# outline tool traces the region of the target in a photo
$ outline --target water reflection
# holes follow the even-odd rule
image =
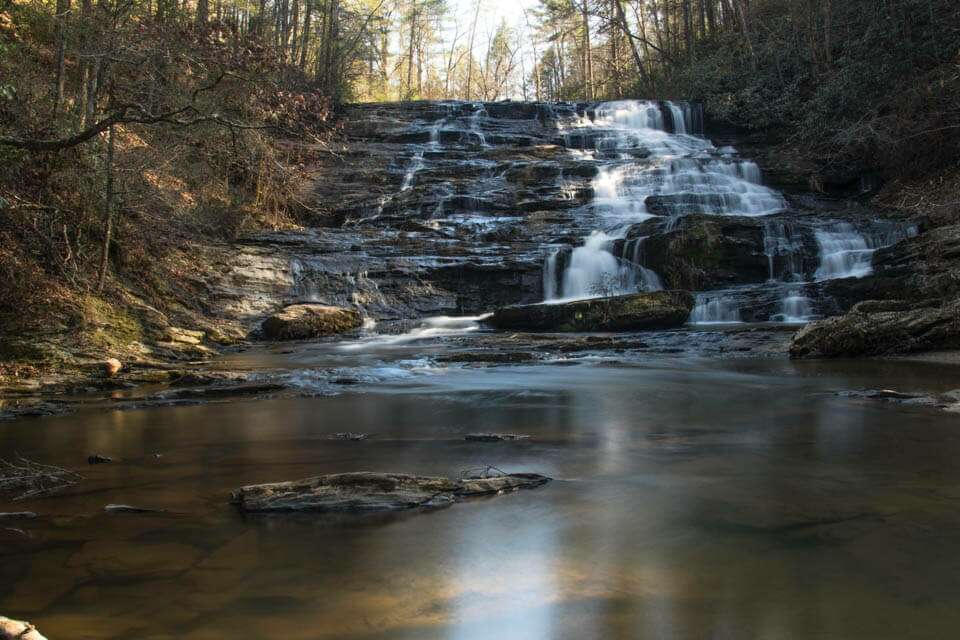
[[[52,638],[176,638],[269,637],[302,638],[811,638],[950,637],[960,618],[953,604],[960,593],[960,520],[955,416],[937,411],[862,402],[836,396],[837,389],[891,386],[890,379],[937,387],[952,379],[942,368],[909,364],[790,363],[783,361],[651,360],[643,363],[449,369],[441,374],[384,384],[377,392],[126,412],[89,413],[2,426],[0,449],[75,467],[91,452],[112,456],[120,462],[83,469],[87,481],[67,495],[16,505],[0,504],[0,511],[28,509],[50,515],[23,525],[34,538],[0,537],[0,612],[32,619]],[[451,475],[480,464],[550,473],[557,481],[537,490],[462,504],[437,512],[358,517],[241,518],[226,505],[229,490],[244,484],[363,469]],[[463,435],[478,430],[531,434],[530,441],[485,444],[466,443]],[[169,509],[165,515],[108,516],[101,510],[109,502]],[[343,430],[370,432],[367,442],[342,442],[327,436]],[[313,367],[327,353],[291,355]]]

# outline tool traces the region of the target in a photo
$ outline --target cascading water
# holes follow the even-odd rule
[[[488,115],[486,110],[482,103],[478,103],[473,105],[473,109],[474,109],[469,119],[470,125],[469,123],[470,132],[477,138],[478,142],[481,147],[489,147],[486,138],[480,127],[480,118]]]
[[[415,176],[418,172],[424,168],[424,156],[427,149],[436,149],[439,145],[439,133],[445,119],[440,119],[430,128],[429,135],[429,141],[427,147],[420,146],[413,155],[401,185],[400,192],[405,192],[412,188]]]
[[[860,278],[872,274],[872,259],[876,249],[890,245],[917,234],[919,229],[914,225],[889,224],[872,233],[860,232],[850,223],[838,223],[814,232],[820,252],[820,264],[814,275],[818,281],[850,277]]]
[[[614,295],[636,291],[636,271],[633,266],[615,257],[611,250],[615,240],[623,237],[619,235],[611,235],[601,231],[595,231],[585,240],[584,245],[573,250],[562,278],[562,295],[564,299],[579,299]]]
[[[643,254],[643,244],[648,236],[643,236],[624,242],[624,258],[630,261],[637,270],[642,290],[647,291],[659,291],[664,289],[661,279],[657,273],[646,267]]]
[[[699,109],[684,103],[661,103],[649,101],[617,101],[599,104],[593,111],[593,119],[581,119],[574,130],[563,132],[567,145],[582,148],[591,145],[602,157],[612,159],[600,167],[592,184],[594,198],[589,208],[600,224],[571,255],[562,277],[545,279],[544,293],[547,301],[586,298],[663,288],[659,276],[636,260],[630,260],[625,247],[623,261],[613,254],[614,241],[625,238],[630,226],[659,215],[670,221],[692,212],[720,215],[762,216],[781,210],[786,205],[781,195],[762,185],[759,167],[755,163],[724,156],[706,139],[692,134],[700,131],[702,124]],[[557,264],[555,254],[544,263],[545,274],[555,270]]]
[[[764,252],[768,260],[769,275],[768,280],[772,282],[779,280],[791,282],[798,282],[803,280],[802,254],[803,250],[802,241],[793,226],[784,221],[764,221]],[[778,259],[782,264],[778,274],[776,265]]]
[[[826,280],[849,277],[862,277],[868,275],[872,272],[871,262],[873,251],[868,247],[866,238],[851,225],[847,223],[839,223],[826,230],[818,230],[814,233],[820,250],[821,262],[814,275],[816,280]]]
[[[790,289],[782,299],[779,313],[771,317],[771,321],[789,323],[805,323],[810,321],[814,317],[813,302],[809,297],[803,295],[801,291],[794,289]]]
[[[697,293],[695,305],[689,320],[691,324],[718,324],[737,323],[741,322],[740,308],[735,297],[729,294],[721,292]]]

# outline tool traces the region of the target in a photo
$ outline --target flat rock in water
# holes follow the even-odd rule
[[[233,493],[232,501],[241,511],[250,512],[313,511],[320,512],[362,512],[400,510],[421,507],[437,507],[451,504],[460,498],[534,487],[549,482],[550,478],[537,474],[506,474],[489,477],[470,477],[457,479],[384,473],[357,472],[325,475],[296,481],[266,484],[243,487]]]
[[[467,434],[464,439],[467,441],[482,442],[488,442],[511,441],[529,439],[530,436],[518,434],[500,433],[476,433],[474,434]]]
[[[0,512],[0,520],[27,519],[34,519],[38,517],[36,513],[32,512]]]
[[[506,307],[498,310],[486,322],[498,330],[513,330],[571,332],[590,331],[629,331],[676,328],[685,324],[694,306],[694,297],[687,291],[659,291],[559,303],[544,303]]]
[[[370,435],[366,433],[344,432],[339,432],[328,437],[328,439],[335,440],[358,441],[366,440]]]
[[[145,514],[150,514],[165,513],[165,510],[157,509],[147,508],[121,504],[109,504],[104,507],[104,512],[112,514],[128,513]]]
[[[39,633],[33,625],[27,622],[20,621],[0,616],[0,640],[46,640],[45,636]]]

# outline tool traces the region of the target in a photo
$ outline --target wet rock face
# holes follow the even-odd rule
[[[790,349],[791,356],[795,358],[881,355],[960,348],[960,298],[951,301],[937,304],[918,304],[907,301],[870,301],[857,304],[845,315],[812,323],[803,328],[795,337]]]
[[[281,512],[288,511],[337,512],[366,512],[400,510],[422,507],[437,507],[446,506],[462,498],[535,487],[549,482],[549,478],[536,474],[510,474],[486,475],[456,479],[385,473],[360,472],[319,476],[298,481],[246,486],[232,493],[232,502],[243,512]]]
[[[360,314],[356,310],[315,304],[300,304],[289,306],[265,320],[261,329],[264,337],[273,340],[304,340],[341,333],[361,327],[362,322]]]
[[[642,245],[643,265],[661,275],[664,285],[669,288],[693,290],[717,289],[740,283],[761,282],[767,277],[769,269],[768,259],[764,252],[764,235],[762,222],[752,218],[733,216],[709,216],[696,214],[682,217],[670,231],[658,231],[649,227],[637,229],[634,233],[651,232]]]
[[[662,329],[683,326],[695,304],[691,293],[680,291],[661,291],[576,301],[564,303],[546,303],[500,308],[487,322],[497,329],[510,330],[572,332],[581,331],[632,331],[650,329]]]

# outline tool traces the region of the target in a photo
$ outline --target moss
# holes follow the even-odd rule
[[[83,314],[81,328],[81,341],[90,347],[110,353],[115,353],[127,350],[132,343],[143,341],[144,331],[141,321],[127,310],[113,305],[98,297],[88,296],[83,300]]]

